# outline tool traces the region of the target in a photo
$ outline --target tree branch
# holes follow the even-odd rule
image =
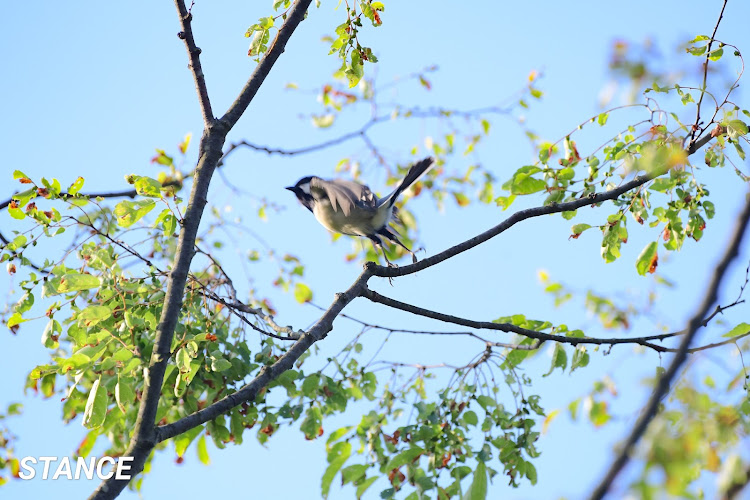
[[[211,420],[240,404],[255,399],[259,391],[284,372],[292,368],[295,362],[316,342],[323,339],[332,329],[333,321],[348,304],[357,297],[362,296],[366,289],[366,284],[371,276],[369,270],[364,270],[353,284],[346,292],[337,294],[331,305],[310,330],[301,336],[277,362],[261,369],[259,374],[249,383],[239,390],[208,406],[199,411],[170,424],[158,427],[156,433],[156,443],[176,436],[188,430]]]
[[[157,329],[154,348],[144,380],[144,389],[131,441],[124,455],[133,457],[131,472],[133,476],[141,472],[149,455],[158,441],[155,419],[166,367],[171,354],[171,344],[184,296],[184,292],[192,259],[195,253],[195,242],[202,214],[207,201],[208,188],[213,174],[221,158],[226,135],[245,110],[277,59],[283,51],[285,43],[302,20],[311,0],[298,0],[289,11],[289,15],[263,60],[256,68],[239,97],[222,120],[215,120],[212,115],[204,79],[190,25],[191,18],[183,0],[175,0],[183,30],[180,35],[185,41],[191,62],[190,67],[194,77],[204,118],[205,127],[200,147],[201,155],[195,170],[194,181],[182,226],[164,300],[164,305]],[[103,481],[90,498],[99,500],[116,498],[125,487],[129,480],[118,480],[114,474],[110,479]]]
[[[194,79],[205,126],[207,129],[215,120],[213,114],[203,71],[200,60],[201,49],[197,47],[193,36],[191,23],[192,19],[192,14],[186,7],[184,1],[180,0],[176,0],[175,4],[178,11],[182,31],[178,33],[178,37],[184,40],[189,56],[190,61],[189,66]]]
[[[374,302],[417,315],[445,322],[477,329],[493,330],[516,334],[541,341],[552,341],[573,346],[590,344],[601,345],[637,344],[661,353],[666,352],[677,352],[677,350],[652,343],[651,340],[656,339],[661,340],[664,335],[680,335],[684,332],[652,336],[623,338],[570,337],[526,329],[513,324],[477,321],[450,315],[426,309],[386,297],[370,289],[366,289],[363,296]],[[692,349],[688,352],[695,352],[731,343],[742,337],[738,337],[726,341]],[[705,326],[708,320],[702,320],[698,327]],[[501,343],[485,341],[502,347],[506,347]],[[414,332],[418,333],[434,333],[432,332]]]
[[[315,144],[293,149],[286,149],[255,144],[245,140],[232,143],[225,152],[221,164],[236,149],[240,147],[246,147],[256,151],[285,156],[291,156],[309,153],[324,149],[357,138],[362,138],[367,144],[367,131],[376,124],[394,120],[393,113],[383,115],[373,117],[358,129],[341,135],[335,138]],[[466,118],[480,116],[484,114],[510,114],[510,109],[495,106],[465,110],[454,110],[438,108],[404,110],[395,118],[428,118],[458,116]]]
[[[701,111],[701,107],[703,99],[706,94],[708,67],[711,56],[711,49],[725,10],[728,0],[724,0],[719,17],[715,25],[714,30],[706,49],[706,57],[703,66],[703,80],[700,92],[700,97],[696,107],[696,116],[694,124],[692,128],[690,146],[691,148],[696,141],[695,137],[698,130],[701,133],[705,132],[710,123],[705,127],[701,128],[701,123],[700,119]]]
[[[530,218],[568,211],[572,211],[585,206],[594,205],[610,200],[614,200],[621,195],[654,179],[667,172],[663,169],[658,169],[650,173],[638,176],[632,180],[614,189],[569,202],[552,204],[518,211],[496,226],[472,238],[430,257],[424,259],[414,264],[410,264],[402,267],[388,267],[380,266],[373,262],[367,262],[374,276],[392,278],[412,274],[437,264],[477,246],[502,233],[517,223]],[[692,154],[711,140],[711,136],[705,136],[692,145],[687,151],[688,155]]]
[[[715,268],[711,279],[706,288],[706,292],[696,313],[690,320],[687,327],[688,332],[684,337],[675,356],[667,370],[659,379],[655,389],[637,422],[626,439],[624,444],[610,467],[590,497],[593,500],[601,500],[610,488],[619,473],[629,460],[634,447],[645,432],[650,422],[656,415],[662,398],[668,391],[671,383],[680,367],[686,359],[690,345],[697,331],[711,307],[717,300],[718,292],[729,265],[738,254],[739,248],[745,234],[750,216],[750,192],[743,209],[736,221],[736,228],[725,253]]]
[[[306,12],[312,0],[297,0],[289,10],[285,22],[280,28],[268,50],[253,72],[250,78],[240,93],[238,97],[232,104],[221,120],[231,129],[243,114],[256,94],[258,90],[278,58],[284,52],[286,44],[298,25],[304,18]]]

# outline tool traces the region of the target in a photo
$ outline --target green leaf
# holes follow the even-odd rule
[[[528,177],[513,183],[511,190],[512,194],[517,195],[526,195],[535,193],[544,190],[546,187],[546,183],[542,180],[530,177]]]
[[[160,190],[162,186],[160,182],[152,178],[145,176],[138,176],[134,183],[137,193],[142,196],[161,198]]]
[[[295,298],[299,303],[303,303],[311,301],[313,297],[313,294],[310,288],[306,285],[302,283],[296,283],[294,293]]]
[[[25,191],[14,194],[12,198],[18,201],[19,209],[25,207],[28,202],[38,196],[36,187],[33,187]]]
[[[474,412],[470,410],[465,412],[464,413],[462,418],[467,425],[477,425],[478,421],[478,418],[475,412]]]
[[[301,390],[303,395],[309,398],[313,398],[317,392],[319,386],[320,376],[316,372],[307,377],[302,384]]]
[[[525,473],[527,478],[531,483],[532,485],[536,485],[537,481],[537,472],[535,466],[530,462],[526,462],[526,471]]]
[[[740,137],[748,134],[748,125],[741,120],[735,119],[730,121],[726,124],[727,128],[727,135],[734,140],[738,139]]]
[[[660,192],[665,192],[670,189],[674,188],[677,184],[677,180],[670,178],[660,178],[653,181],[653,182],[649,187],[650,190]]]
[[[341,473],[342,475],[342,484],[355,483],[365,476],[366,472],[369,468],[369,465],[359,464],[355,464],[342,469]]]
[[[486,467],[483,461],[479,460],[477,466],[477,468],[474,472],[474,476],[471,484],[468,490],[461,500],[485,500],[487,497],[487,474]]]
[[[372,477],[368,478],[361,482],[357,488],[356,492],[356,496],[358,500],[362,497],[365,492],[379,477],[377,475]]]
[[[608,118],[608,113],[604,112],[606,113],[601,113],[597,118],[597,122],[600,126],[604,126],[607,122]]]
[[[386,471],[390,471],[404,465],[409,464],[413,461],[418,457],[423,454],[425,450],[418,446],[414,446],[404,451],[403,451],[391,459],[387,464],[385,468]]]
[[[96,288],[100,287],[100,281],[98,277],[89,274],[67,273],[60,278],[60,282],[56,289],[51,295],[53,295]]]
[[[211,370],[218,372],[222,372],[228,370],[232,367],[232,362],[226,359],[222,358],[214,358],[211,362]]]
[[[118,224],[122,227],[127,228],[131,226],[151,211],[156,205],[154,200],[150,200],[130,201],[126,200],[117,204],[114,211]]]
[[[84,178],[79,176],[68,188],[66,192],[70,195],[76,195],[84,185]]]
[[[330,435],[327,440],[327,444],[331,444],[344,436],[354,427],[352,426],[347,426],[338,429],[332,433]]]
[[[93,384],[86,403],[83,419],[83,425],[88,428],[96,428],[103,424],[107,414],[107,389],[101,386],[102,376],[100,376]]]
[[[180,373],[188,373],[190,370],[191,357],[186,348],[180,348],[175,357],[176,363]]]
[[[123,347],[117,350],[113,353],[112,358],[113,359],[118,362],[124,362],[129,360],[133,357],[133,353],[128,349]]]
[[[722,57],[723,53],[723,47],[722,49],[721,47],[714,50],[709,53],[708,58],[712,61],[717,61]]]
[[[193,360],[190,364],[190,371],[186,374],[178,374],[177,380],[184,384],[183,389],[187,387],[192,381],[200,369],[202,365],[201,361]],[[175,393],[177,396],[177,390],[175,387]],[[182,396],[179,393],[178,397]]]
[[[555,368],[561,368],[563,372],[567,366],[567,354],[564,348],[558,344],[555,344],[550,368],[548,372],[544,375],[545,377],[551,374]]]
[[[210,465],[210,458],[208,454],[206,445],[205,434],[198,439],[197,445],[197,454],[200,461],[202,463],[205,465]]]
[[[713,203],[709,201],[704,201],[702,204],[708,219],[712,219],[714,217],[715,213],[715,207]]]
[[[118,406],[123,413],[126,413],[129,407],[135,399],[134,382],[133,378],[121,375],[118,375],[118,381],[115,390],[115,397]]]
[[[357,85],[364,74],[363,65],[360,54],[358,50],[353,50],[351,53],[351,61],[344,73],[347,78],[349,82],[349,87],[352,88]]]
[[[175,448],[176,453],[178,457],[182,457],[189,446],[196,437],[203,431],[204,427],[201,424],[200,426],[194,427],[180,435],[176,436],[173,440]]]
[[[13,310],[17,313],[22,314],[30,310],[33,305],[35,300],[34,295],[30,292],[26,292],[17,303],[13,306]]]
[[[15,219],[19,220],[23,220],[26,216],[26,214],[19,208],[14,208],[10,206],[9,205],[8,210],[9,215]]]
[[[330,490],[330,486],[334,477],[342,467],[351,454],[351,444],[345,441],[345,442],[336,443],[332,448],[328,455],[329,465],[323,475],[321,485],[321,493],[324,498],[327,498]]]
[[[576,237],[586,230],[591,228],[592,226],[588,224],[582,223],[581,224],[577,224],[572,226],[571,230],[574,237]]]
[[[48,373],[42,377],[41,381],[41,385],[40,389],[44,397],[47,398],[51,397],[54,393],[56,377],[55,373]]]
[[[743,322],[736,326],[730,331],[722,336],[726,338],[730,338],[739,336],[747,334],[750,330],[750,324]]]
[[[226,359],[222,358],[215,358],[212,360],[211,367],[212,371],[216,372],[220,372],[225,371],[232,367],[231,362]]]
[[[571,363],[571,373],[577,368],[587,366],[589,362],[590,358],[584,346],[578,346],[575,351]]]
[[[26,321],[28,321],[27,319],[23,319],[21,313],[16,312],[8,319],[7,324],[7,328],[11,328],[17,325]]]
[[[26,245],[27,241],[27,237],[24,235],[18,235],[4,248],[9,251],[14,252]]]
[[[593,402],[590,409],[589,414],[590,421],[597,427],[599,427],[607,423],[611,418],[611,416],[608,411],[608,406],[606,401],[600,401],[598,402]]]
[[[320,408],[316,406],[309,408],[306,412],[306,417],[300,425],[300,430],[305,434],[305,438],[309,440],[317,438],[320,428],[321,430],[322,416]]]
[[[91,305],[77,314],[76,319],[86,327],[91,327],[102,321],[103,321],[111,317],[112,313],[109,307],[97,305]]]
[[[48,348],[57,348],[59,344],[58,343],[59,334],[61,333],[62,329],[60,323],[56,320],[50,319],[44,331],[42,336],[41,341],[44,346]]]
[[[644,276],[648,272],[653,273],[652,268],[652,264],[657,257],[658,242],[651,242],[644,248],[638,257],[636,263],[636,268],[639,275]]]
[[[485,410],[489,407],[493,407],[497,406],[497,402],[491,397],[484,395],[479,395],[481,396],[477,396],[477,401],[480,406]]]

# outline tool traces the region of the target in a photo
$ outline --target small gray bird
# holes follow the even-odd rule
[[[295,185],[286,188],[294,193],[301,204],[311,211],[320,224],[330,231],[349,235],[367,237],[381,250],[389,267],[395,267],[388,259],[383,248],[381,237],[396,243],[412,255],[413,263],[417,262],[415,254],[401,242],[389,226],[389,222],[395,219],[396,211],[395,203],[399,195],[414,183],[434,165],[434,158],[427,158],[412,165],[404,179],[392,193],[380,200],[374,195],[368,186],[352,181],[334,179],[328,180],[313,176],[308,176],[301,179]]]

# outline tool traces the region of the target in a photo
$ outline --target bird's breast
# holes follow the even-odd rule
[[[393,210],[383,207],[379,210],[373,211],[367,210],[354,206],[347,216],[342,210],[334,210],[329,200],[325,200],[320,200],[313,206],[313,214],[320,224],[330,231],[349,235],[362,236],[366,236],[371,235],[388,223]]]

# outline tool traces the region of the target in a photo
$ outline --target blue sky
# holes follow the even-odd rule
[[[3,199],[13,193],[12,171],[19,168],[32,177],[58,177],[64,186],[81,174],[88,191],[125,189],[124,174],[155,175],[158,169],[149,162],[156,148],[174,152],[185,133],[199,137],[202,123],[174,8],[169,2],[40,4],[18,2],[6,6],[0,24],[0,45],[6,47],[0,134],[4,146]],[[664,63],[695,70],[696,61],[676,52],[677,44],[712,30],[722,2],[539,2],[530,7],[520,2],[387,2],[382,28],[365,28],[362,35],[381,61],[365,70],[381,85],[435,63],[440,69],[429,75],[433,90],[427,92],[413,81],[389,89],[383,99],[427,107],[468,109],[501,103],[525,85],[530,71],[542,71],[544,98],[522,114],[526,124],[544,139],[556,140],[599,111],[598,96],[608,82],[606,67],[613,39],[654,40]],[[630,224],[631,238],[618,262],[606,265],[599,256],[599,240],[593,232],[569,241],[571,222],[552,217],[526,222],[484,245],[418,275],[371,285],[387,296],[482,321],[516,313],[590,329],[591,335],[603,334],[579,307],[555,309],[536,278],[539,268],[578,290],[593,289],[642,302],[655,283],[635,275],[634,260],[654,234]],[[317,303],[324,305],[351,284],[360,268],[344,260],[354,246],[345,237],[332,244],[329,236],[283,188],[305,175],[333,176],[336,163],[344,156],[361,159],[364,180],[382,194],[385,176],[360,141],[351,141],[321,152],[287,158],[238,149],[223,167],[223,176],[246,192],[237,195],[216,176],[208,203],[223,211],[229,206],[270,246],[301,257]],[[564,408],[570,400],[589,393],[593,381],[611,376],[620,394],[610,402],[615,421],[601,430],[561,415],[540,440],[539,485],[510,491],[501,479],[492,486],[493,498],[579,498],[589,491],[609,462],[612,447],[631,425],[649,391],[640,382],[669,361],[622,346],[607,357],[594,351],[589,369],[537,379],[534,389],[546,409]],[[286,429],[273,438],[266,449],[247,437],[244,446],[211,451],[212,464],[207,468],[189,450],[185,463],[175,466],[171,450],[158,455],[144,486],[144,498],[241,494],[258,498],[316,498],[325,464],[322,442],[306,442],[298,430]],[[342,10],[325,1],[301,25],[253,103],[228,139],[289,148],[315,144],[361,126],[370,114],[366,105],[357,106],[328,130],[313,129],[307,115],[318,110],[313,96],[339,63],[320,39],[342,22]],[[630,335],[649,334],[659,327],[680,328],[697,303],[711,265],[723,247],[744,189],[729,168],[705,178],[716,194],[717,215],[699,245],[689,241],[680,253],[660,262],[659,272],[677,285],[671,289],[660,288],[653,316],[637,322]],[[61,425],[58,400],[22,396],[25,373],[49,356],[38,341],[44,324],[25,326],[17,336],[0,332],[6,378],[0,389],[0,409],[15,400],[24,402],[24,417],[8,421],[18,438],[18,456],[66,455],[75,449],[85,432],[79,421]],[[233,100],[254,67],[243,35],[248,26],[271,12],[271,2],[228,2],[198,2],[193,8],[195,33],[215,113],[220,115]],[[481,232],[510,215],[491,205],[473,204],[464,210],[449,201],[442,212],[424,195],[409,203],[419,222],[419,240],[429,256]],[[512,119],[494,117],[490,137],[469,159],[456,155],[446,166],[446,174],[462,173],[470,162],[480,162],[501,180],[534,159],[530,146]],[[317,311],[271,289],[269,271],[240,265],[245,250],[259,246],[251,237],[237,236],[241,250],[221,253],[243,292],[254,286],[273,296],[282,323],[304,328],[316,318]],[[411,362],[465,362],[481,348],[426,337],[401,337],[389,341],[380,357]],[[373,130],[372,139],[393,161],[408,162],[412,146],[425,155],[423,136],[442,132],[444,123],[415,121],[403,126],[384,124]],[[2,489],[9,496],[79,498],[92,492],[96,482],[14,481]],[[364,320],[405,328],[436,329],[438,325],[361,301],[345,311]],[[750,3],[736,0],[729,3],[718,37],[747,51],[746,21],[750,16]],[[339,319],[320,352],[333,352],[359,331],[356,324]],[[283,209],[269,212],[267,222],[253,217],[263,196]],[[606,209],[586,209],[574,222],[599,223],[607,214]],[[743,273],[736,265],[724,293],[735,296]],[[533,377],[547,372],[547,349],[528,370]],[[730,347],[712,354],[735,368],[739,362]],[[582,135],[579,144],[590,148],[604,137],[597,131]],[[10,297],[18,280],[0,276],[0,292]],[[11,217],[0,214],[2,232],[13,230]],[[335,421],[341,425],[358,419],[355,410]],[[331,498],[351,498],[353,491],[334,489]],[[687,71],[684,81],[698,85],[696,71]],[[188,153],[186,169],[195,161],[196,147]],[[298,84],[300,92],[283,89],[289,81]],[[747,305],[726,321],[748,313]]]

